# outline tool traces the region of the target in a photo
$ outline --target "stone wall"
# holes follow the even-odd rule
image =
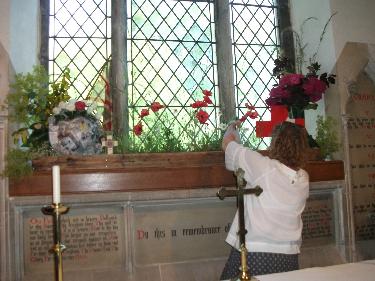
[[[222,201],[217,198],[215,188],[179,191],[129,192],[63,196],[62,201],[71,208],[62,220],[63,241],[67,248],[64,253],[64,275],[67,280],[93,281],[100,280],[155,280],[159,281],[186,280],[212,281],[218,279],[230,249],[224,241],[236,210],[235,198],[229,198]],[[53,256],[47,251],[53,245],[51,217],[42,214],[41,207],[50,203],[51,198],[47,196],[34,196],[32,197],[15,197],[10,200],[12,251],[11,259],[13,280],[51,280],[53,272]],[[342,208],[341,199],[342,181],[312,183],[312,191],[304,213],[303,251],[300,257],[301,267],[319,266],[341,263],[346,259],[342,256],[345,246],[345,226],[342,219]]]

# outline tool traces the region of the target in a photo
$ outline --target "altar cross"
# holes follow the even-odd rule
[[[112,135],[107,135],[106,139],[103,139],[102,142],[102,146],[107,148],[107,154],[111,155],[112,153],[113,155],[113,148],[117,146],[118,146],[118,141],[114,141],[112,137]]]
[[[247,183],[244,177],[245,172],[241,167],[234,172],[236,179],[237,189],[227,189],[223,187],[217,192],[217,196],[222,200],[226,197],[237,197],[239,228],[238,233],[239,237],[241,254],[241,271],[240,275],[237,280],[258,280],[252,277],[248,274],[247,261],[246,239],[245,239],[247,231],[245,227],[244,210],[244,195],[253,194],[259,196],[264,190],[258,185],[254,188],[250,188],[244,189]]]

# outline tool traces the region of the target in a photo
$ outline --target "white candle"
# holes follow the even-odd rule
[[[53,186],[53,203],[55,204],[59,204],[60,202],[60,168],[58,165],[54,165],[52,168]]]

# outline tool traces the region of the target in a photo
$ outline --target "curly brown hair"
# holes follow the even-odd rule
[[[307,132],[305,128],[290,122],[285,121],[279,125],[274,128],[273,133],[271,144],[269,148],[269,156],[270,158],[278,160],[285,165],[293,169],[298,169],[304,167],[307,160],[306,155],[306,151],[309,146],[308,143]]]

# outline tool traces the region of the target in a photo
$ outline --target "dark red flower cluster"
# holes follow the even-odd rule
[[[301,74],[286,72],[288,71],[285,67],[287,65],[287,59],[283,58],[284,59],[276,59],[275,64],[274,75],[279,78],[279,83],[274,86],[270,91],[270,95],[265,101],[268,106],[281,105],[285,105],[289,108],[294,107],[302,109],[316,109],[317,105],[316,102],[320,100],[330,84],[335,84],[335,75],[324,73],[319,76],[317,74],[321,66],[316,62],[308,67],[309,73],[305,75]]]
[[[133,128],[133,132],[136,136],[140,136],[142,134],[143,130],[143,125],[141,121],[139,121]],[[158,102],[152,102],[150,106],[150,108],[152,112],[156,112],[165,107],[165,106],[161,104]],[[150,114],[149,108],[145,108],[143,109],[142,109],[139,115],[142,121],[142,119]]]
[[[198,100],[196,101],[192,104],[191,105],[192,108],[197,109],[196,115],[195,115],[200,124],[204,124],[208,124],[206,123],[209,118],[209,114],[204,110],[201,108],[206,107],[210,104],[214,104],[213,103],[210,97],[212,96],[212,92],[208,90],[202,90],[203,96],[203,100]]]

